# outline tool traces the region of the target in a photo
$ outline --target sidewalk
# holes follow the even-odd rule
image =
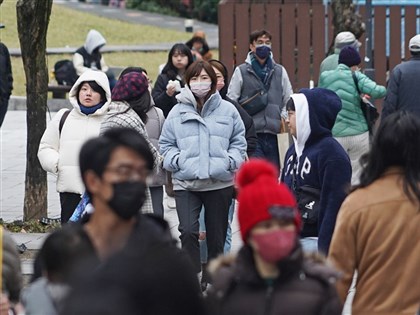
[[[26,111],[11,110],[7,112],[2,128],[0,130],[0,218],[7,222],[23,219],[24,187],[26,163]],[[48,217],[53,218],[60,218],[60,206],[58,194],[55,189],[55,177],[50,174],[48,176]],[[31,233],[14,233],[13,237],[18,244],[24,243],[30,249],[37,250],[41,245],[45,234]],[[179,234],[178,229],[178,219],[175,209],[170,209],[166,207],[166,200],[164,200],[165,212],[165,218],[168,222],[173,236],[178,239]],[[241,245],[241,240],[236,216],[232,228],[233,235],[232,250],[237,251]],[[55,116],[55,111],[50,114]]]

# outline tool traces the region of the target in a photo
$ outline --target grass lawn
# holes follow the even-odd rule
[[[47,38],[47,47],[78,47],[83,45],[87,32],[93,28],[100,31],[110,45],[124,45],[186,42],[192,34],[172,30],[149,26],[134,24],[92,15],[66,8],[57,4],[53,4]],[[108,65],[119,66],[141,66],[147,69],[151,79],[156,80],[159,65],[167,61],[167,52],[144,53],[124,52],[122,53],[105,53],[104,57]],[[5,29],[0,30],[0,40],[10,48],[20,48],[17,29],[16,0],[5,0],[0,8],[0,22],[6,25]],[[24,96],[26,82],[21,57],[12,57],[12,67],[14,79],[14,86],[13,95]],[[47,55],[48,70],[52,69],[56,61],[63,59],[71,59],[72,55]],[[214,57],[217,58],[217,52],[213,52]]]

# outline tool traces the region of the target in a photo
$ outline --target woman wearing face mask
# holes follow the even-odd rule
[[[232,104],[223,100],[216,90],[217,82],[216,75],[211,65],[204,61],[197,61],[190,66],[185,74],[186,86],[177,97],[179,103],[170,112],[165,122],[159,142],[161,152],[164,157],[163,167],[172,173],[172,180],[174,187],[176,204],[179,221],[180,238],[183,248],[190,254],[197,273],[201,271],[198,236],[199,232],[198,220],[200,211],[203,204],[206,210],[205,217],[207,232],[208,255],[210,259],[215,257],[222,253],[226,236],[229,206],[231,202],[233,190],[233,175],[245,159],[246,151],[245,129],[238,112]]]
[[[299,232],[301,225],[301,220],[294,197],[285,185],[278,182],[278,171],[267,161],[254,159],[242,166],[237,176],[237,184],[239,191],[238,221],[244,245],[240,250],[236,258],[222,257],[212,263],[210,267],[213,273],[213,286],[208,290],[207,301],[210,314],[289,314],[310,315],[320,314],[341,315],[342,307],[333,283],[337,274],[320,261],[303,257],[299,241]]]
[[[100,130],[100,126],[108,110],[111,99],[110,89],[107,77],[103,72],[91,70],[89,69],[81,75],[74,85],[69,93],[69,100],[73,107],[71,111],[64,109],[60,110],[50,123],[44,133],[41,139],[38,152],[38,158],[44,170],[57,175],[57,190],[60,194],[61,212],[61,223],[67,222],[78,204],[84,191],[84,187],[79,172],[79,163],[78,156],[81,146],[87,139],[98,135]]]

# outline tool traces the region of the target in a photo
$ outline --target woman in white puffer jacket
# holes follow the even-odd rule
[[[79,152],[81,147],[86,140],[99,135],[101,123],[108,111],[108,108],[111,101],[111,94],[108,80],[106,74],[100,71],[88,70],[81,75],[72,88],[69,94],[69,100],[73,107],[69,113],[67,109],[63,109],[58,112],[47,127],[40,142],[38,153],[38,158],[44,170],[57,175],[57,190],[60,194],[61,212],[61,222],[64,223],[68,221],[80,200],[81,196],[85,191],[80,174],[79,167]],[[68,114],[67,118],[62,119],[64,114]]]

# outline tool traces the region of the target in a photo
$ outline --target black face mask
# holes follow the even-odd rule
[[[144,203],[146,198],[146,189],[147,187],[145,183],[136,181],[137,182],[124,181],[126,182],[113,183],[113,194],[112,198],[108,202],[108,204],[119,217],[125,220],[129,220],[138,214],[140,209]]]

